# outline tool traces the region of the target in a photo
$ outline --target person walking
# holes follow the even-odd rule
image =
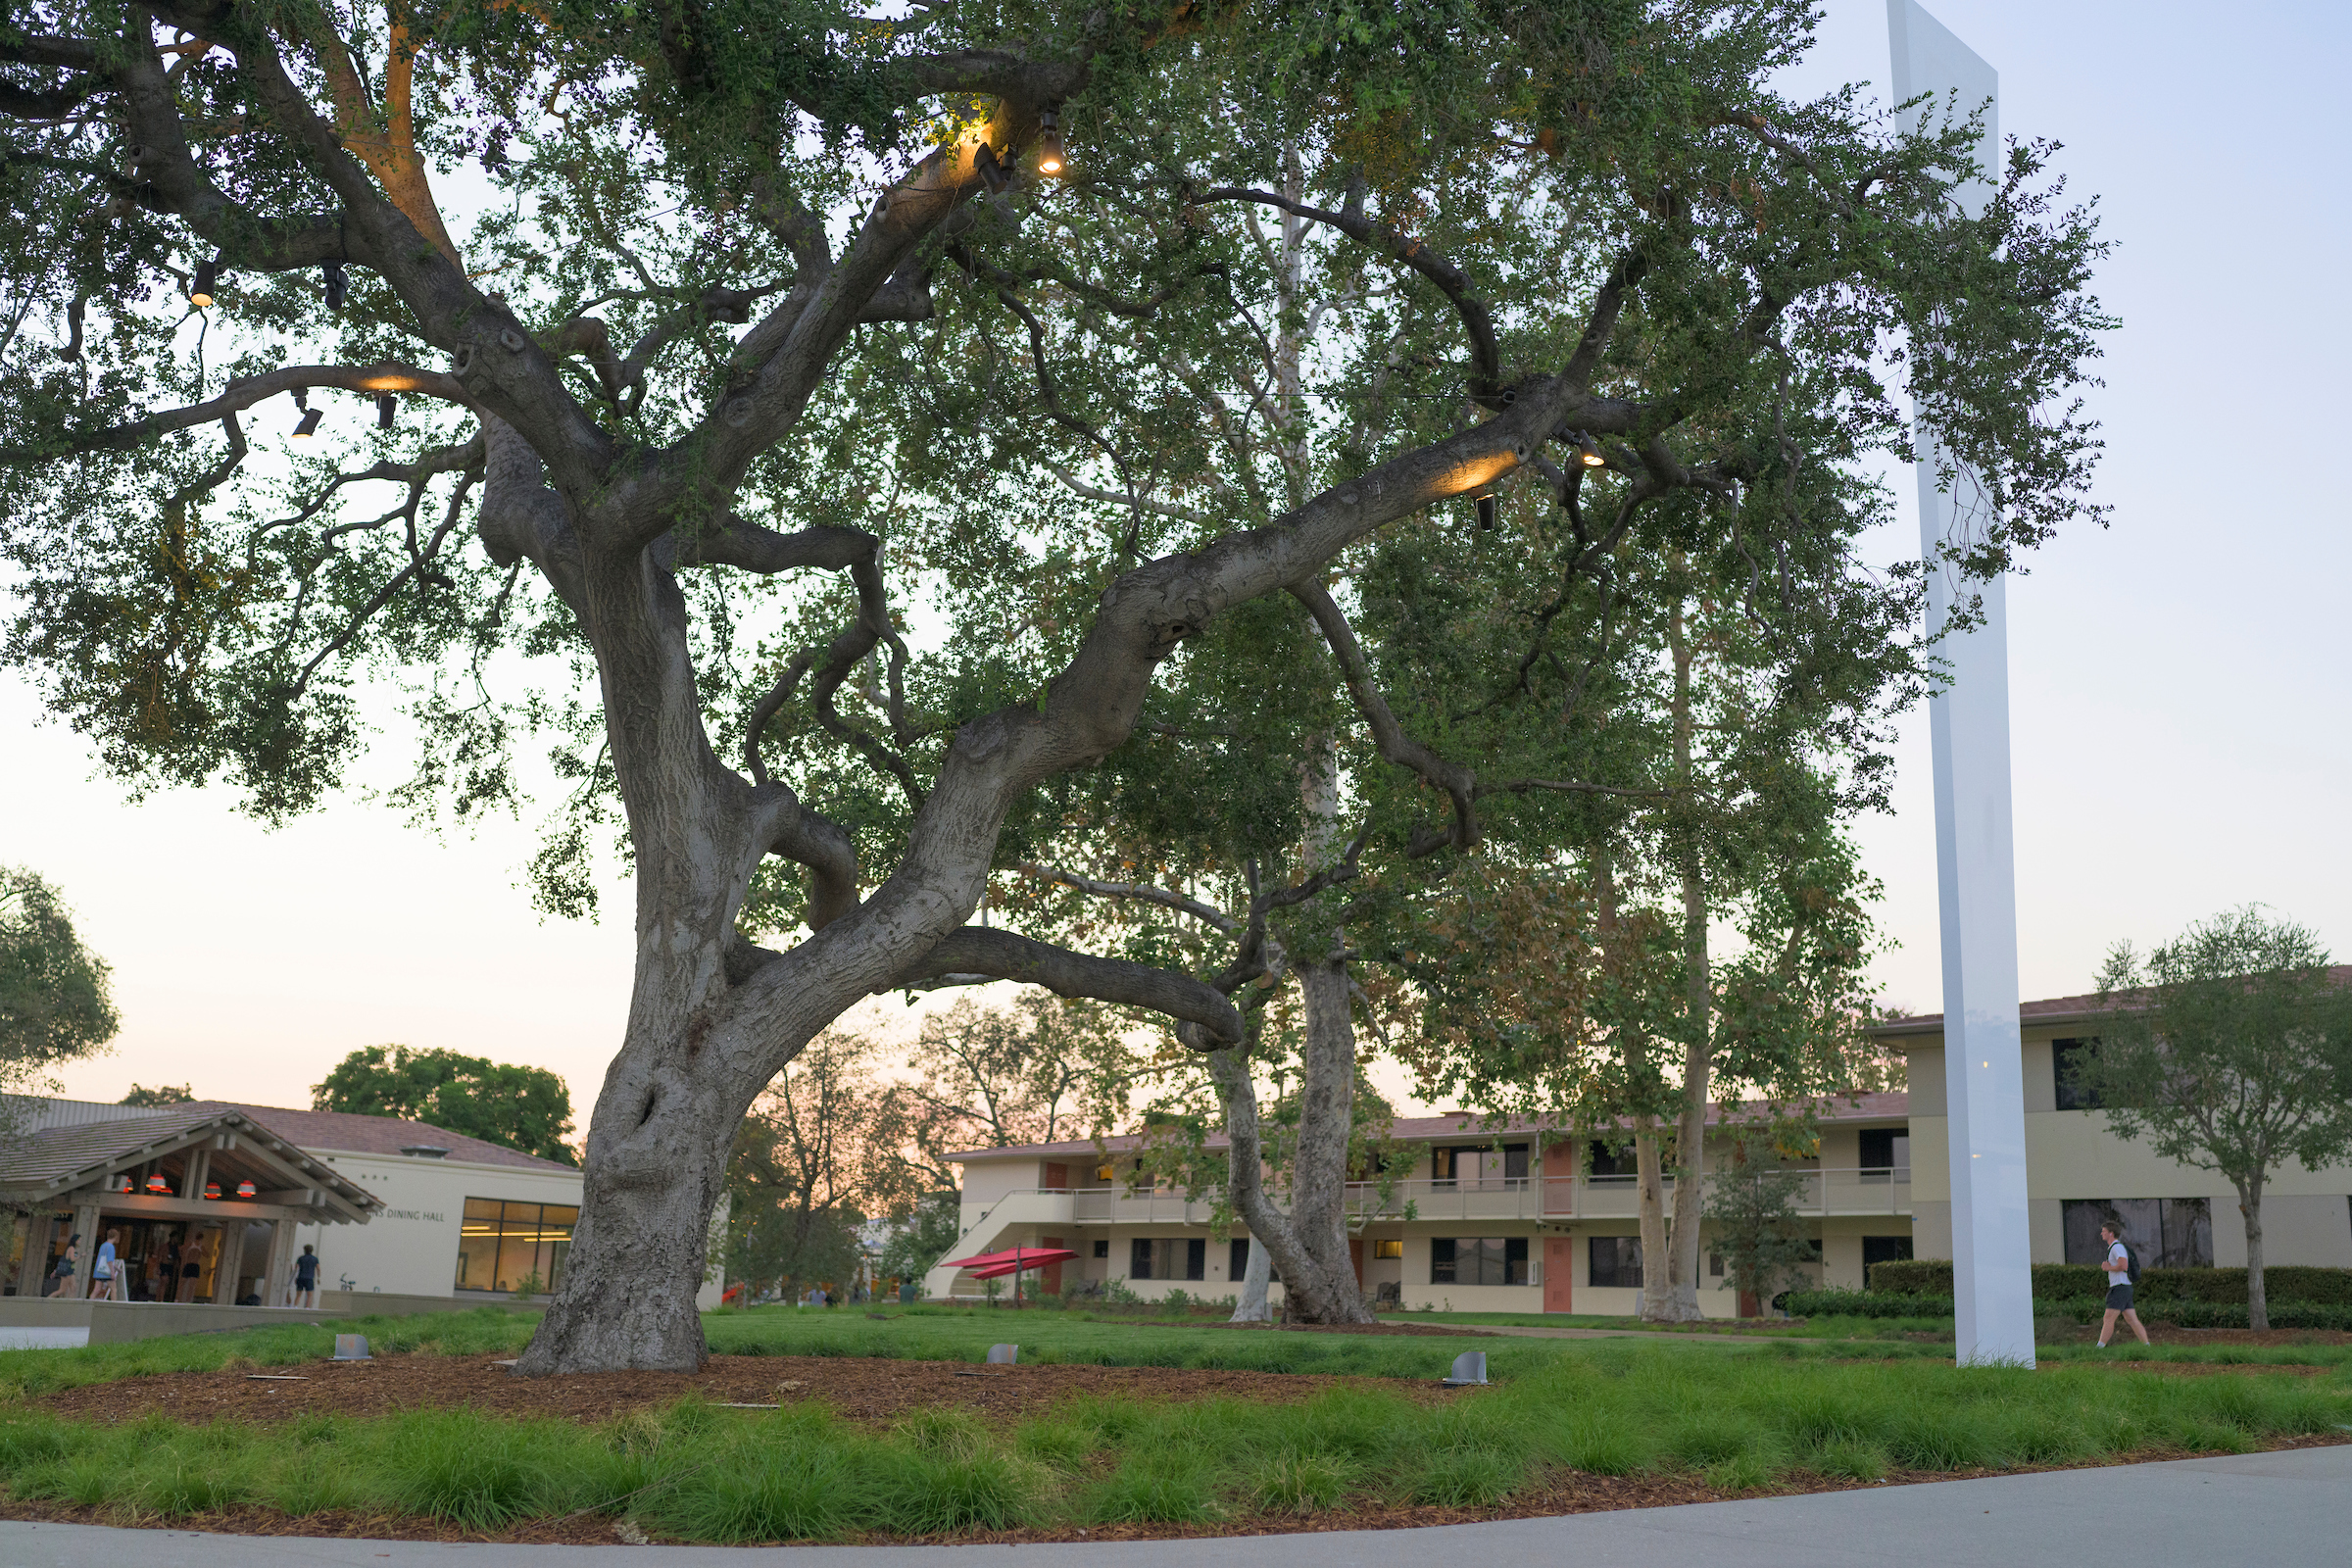
[[[117,1299],[116,1288],[120,1230],[115,1228],[108,1228],[97,1251],[93,1267],[91,1299]]]
[[[2098,1348],[2105,1348],[2112,1339],[2119,1316],[2124,1320],[2143,1345],[2149,1344],[2149,1337],[2132,1304],[2133,1282],[2136,1271],[2131,1252],[2123,1240],[2120,1220],[2111,1218],[2101,1225],[2101,1235],[2107,1246],[2107,1252],[2101,1266],[2109,1281],[2103,1321],[2098,1340]]]
[[[69,1288],[69,1282],[75,1276],[78,1254],[79,1233],[73,1233],[69,1238],[66,1247],[56,1259],[43,1289],[43,1296],[61,1295]]]
[[[292,1305],[316,1309],[318,1260],[312,1246],[306,1245],[296,1262],[292,1293]]]

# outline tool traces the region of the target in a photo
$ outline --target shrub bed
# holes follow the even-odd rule
[[[1295,1403],[1227,1398],[1162,1403],[1083,1396],[1009,1422],[948,1406],[911,1412],[885,1426],[850,1422],[813,1401],[759,1412],[689,1400],[598,1423],[500,1419],[469,1409],[421,1409],[370,1419],[304,1413],[282,1422],[75,1421],[22,1406],[0,1412],[0,1500],[92,1509],[155,1527],[242,1506],[293,1517],[337,1512],[429,1520],[493,1535],[582,1514],[632,1520],[666,1537],[711,1543],[971,1535],[1064,1527],[1270,1525],[1324,1513],[1359,1522],[1377,1509],[1503,1507],[1567,1476],[1688,1478],[1720,1492],[2191,1452],[2235,1452],[2332,1430],[2352,1417],[2352,1390],[2328,1380],[2232,1375],[2161,1379],[2083,1368],[1959,1370],[1930,1361],[1861,1364],[1627,1342],[1596,1342],[1562,1350],[1525,1376],[1435,1404],[1373,1389],[1338,1388]]]
[[[2247,1271],[2243,1268],[2144,1268],[2134,1293],[2139,1307],[2175,1301],[2244,1307],[2247,1301]],[[2352,1308],[2352,1269],[2303,1265],[2275,1265],[2265,1269],[2266,1295],[2274,1309],[2286,1302]],[[1947,1259],[1904,1259],[1877,1263],[1868,1271],[1870,1293],[1950,1298],[1953,1293],[1952,1263]],[[2033,1269],[2034,1298],[2057,1301],[2105,1294],[2104,1272],[2088,1264],[2035,1264]]]

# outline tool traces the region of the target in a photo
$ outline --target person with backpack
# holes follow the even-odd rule
[[[2101,1235],[2107,1246],[2107,1252],[2101,1266],[2109,1279],[2104,1317],[2098,1340],[2098,1348],[2105,1348],[2113,1336],[2119,1316],[2129,1325],[2141,1344],[2149,1344],[2149,1338],[2132,1305],[2133,1289],[2138,1272],[2135,1256],[2123,1240],[2120,1220],[2111,1217],[2101,1225]]]

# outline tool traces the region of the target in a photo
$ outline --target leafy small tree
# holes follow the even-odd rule
[[[870,1216],[913,1209],[921,1170],[903,1157],[910,1128],[898,1086],[876,1082],[870,1070],[878,1048],[866,1038],[835,1031],[817,1039],[759,1099],[739,1126],[728,1167],[727,1272],[750,1285],[774,1287],[845,1280],[855,1273],[860,1254],[860,1231]]]
[[[2141,957],[2127,941],[2114,947],[2099,977],[2100,1005],[2111,1014],[2095,1051],[2078,1054],[2068,1072],[2073,1085],[2090,1092],[2119,1135],[2144,1141],[2160,1155],[2224,1175],[2238,1193],[2247,1250],[2249,1325],[2268,1329],[2261,1208],[2272,1174],[2291,1158],[2311,1170],[2352,1154],[2352,990],[2330,968],[2328,953],[2312,928],[2264,916],[2257,905],[2198,923]]]
[[[314,1109],[412,1119],[562,1163],[578,1163],[565,1140],[572,1130],[570,1100],[564,1079],[549,1069],[498,1062],[443,1049],[386,1045],[358,1049],[343,1058],[321,1083],[312,1086]]]
[[[51,1068],[101,1053],[120,1027],[111,998],[109,965],[84,946],[57,890],[28,867],[0,866],[0,1094],[52,1086]],[[0,1103],[0,1131],[6,1130],[6,1107]]]
[[[1726,1276],[1736,1290],[1753,1297],[1760,1305],[1801,1279],[1801,1269],[1817,1259],[1817,1250],[1794,1212],[1794,1200],[1803,1188],[1804,1172],[1782,1164],[1769,1141],[1744,1136],[1736,1140],[1730,1167],[1709,1174],[1702,1214],[1711,1231],[1711,1246],[1724,1262]]]
[[[879,1276],[918,1280],[949,1253],[960,1238],[960,1195],[953,1190],[927,1194],[890,1236],[879,1254],[876,1265]]]
[[[966,997],[924,1021],[906,1065],[919,1077],[905,1090],[921,1108],[915,1139],[922,1153],[945,1178],[954,1179],[943,1154],[957,1149],[1065,1140],[1092,1135],[1119,1120],[1125,1109],[1125,1091],[1141,1063],[1123,1035],[1130,1024],[1112,1008],[1031,990],[1006,1006],[989,1008]]]
[[[195,1100],[191,1085],[143,1086],[134,1082],[119,1103],[127,1106],[152,1108],[191,1102]]]

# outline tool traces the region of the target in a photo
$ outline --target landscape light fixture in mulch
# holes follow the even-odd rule
[[[335,1339],[335,1348],[332,1359],[336,1361],[366,1361],[371,1359],[367,1336],[356,1334],[336,1334]]]
[[[199,309],[209,308],[214,303],[220,268],[220,258],[216,257],[199,263],[190,285],[188,295],[190,304]]]
[[[1442,1380],[1442,1385],[1448,1388],[1482,1386],[1488,1385],[1486,1351],[1464,1351],[1455,1358],[1450,1375]]]

